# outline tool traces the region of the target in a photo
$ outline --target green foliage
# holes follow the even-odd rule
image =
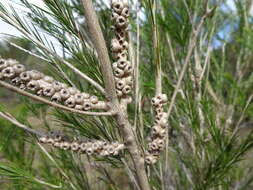
[[[196,45],[190,59],[190,63],[179,90],[169,121],[169,145],[157,165],[147,167],[150,183],[153,189],[165,190],[169,189],[218,190],[223,189],[250,190],[253,186],[253,166],[251,162],[253,141],[252,131],[253,123],[253,107],[252,100],[253,75],[252,52],[253,48],[252,17],[250,10],[252,3],[246,0],[234,1],[236,10],[229,10],[225,1],[211,1],[207,4],[200,0],[163,0],[159,1],[145,0],[138,6],[132,1],[131,26],[130,31],[134,53],[132,62],[140,62],[140,75],[139,80],[140,102],[134,102],[129,108],[129,118],[136,128],[139,142],[144,150],[153,122],[153,112],[150,105],[150,99],[154,96],[157,55],[153,47],[153,39],[154,15],[157,20],[158,37],[163,76],[163,92],[171,98],[188,53],[192,37],[208,4],[208,10],[212,10],[207,16],[196,41]],[[100,69],[83,14],[80,0],[45,0],[45,7],[38,7],[25,0],[17,1],[26,11],[20,12],[13,8],[9,11],[0,3],[0,17],[21,31],[25,38],[10,38],[9,41],[31,52],[37,56],[29,55],[5,43],[1,44],[0,55],[6,58],[12,57],[33,68],[37,68],[51,75],[57,79],[103,98],[104,96],[63,64],[63,60],[67,61],[103,86]],[[128,153],[124,154],[124,160],[119,156],[111,158],[93,158],[38,145],[33,137],[15,128],[8,122],[0,119],[0,154],[2,159],[0,165],[0,180],[7,180],[7,183],[0,183],[0,189],[32,190],[37,189],[64,189],[68,190],[101,189],[113,190],[122,189],[134,189],[132,166],[128,164]],[[42,131],[59,130],[66,132],[69,136],[84,139],[101,139],[109,141],[123,141],[114,119],[110,117],[83,116],[49,108],[48,106],[31,101],[27,98],[11,97],[19,105],[8,104],[4,106],[2,102],[6,100],[10,93],[6,95],[4,89],[0,89],[1,101],[0,110],[7,110],[15,115],[19,121]],[[108,48],[113,34],[111,29],[110,10],[103,1],[94,1]],[[200,86],[196,87],[196,67],[198,63],[205,70]],[[154,2],[158,5],[155,13],[152,12]],[[140,17],[136,18],[136,8]]]

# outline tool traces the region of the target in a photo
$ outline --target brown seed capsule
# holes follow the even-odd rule
[[[54,81],[54,79],[52,77],[48,76],[44,76],[43,79],[45,82],[52,84]]]
[[[70,97],[66,100],[64,104],[69,107],[72,108],[75,106],[75,98],[72,96]]]
[[[124,76],[124,71],[120,69],[116,69],[114,72],[115,76],[120,78]]]
[[[42,143],[47,143],[48,139],[48,138],[49,137],[43,136],[39,138],[39,142]]]
[[[61,97],[60,93],[56,93],[52,96],[51,100],[54,102],[61,102]]]
[[[116,20],[116,26],[120,28],[126,28],[128,24],[128,20],[124,17],[123,16],[119,16]]]
[[[77,104],[83,104],[84,97],[82,93],[77,93],[74,95],[75,101]]]
[[[124,69],[128,64],[128,61],[125,59],[120,59],[117,63],[117,67],[120,69]]]
[[[62,89],[62,83],[58,82],[59,81],[54,81],[52,85],[53,85],[53,87],[57,93],[59,91]]]
[[[127,85],[122,89],[123,94],[129,94],[131,91],[131,87]]]
[[[124,6],[122,2],[120,1],[114,1],[116,2],[112,2],[112,6],[113,10],[114,11],[119,14],[121,14],[122,10]]]
[[[113,12],[111,16],[111,20],[113,21],[117,21],[116,20],[118,17],[120,15],[115,12]]]
[[[87,93],[82,93],[82,94],[84,98],[85,99],[89,99],[90,97],[91,96]]]
[[[25,69],[24,65],[20,64],[17,64],[13,66],[13,68],[16,74],[19,74],[25,71]]]
[[[124,96],[123,95],[123,94],[122,90],[116,90],[116,93],[118,97]]]
[[[113,40],[112,38],[111,46],[112,52],[118,52],[122,50],[123,48],[121,44],[119,43],[118,39],[114,38]]]
[[[155,97],[151,99],[151,102],[153,106],[159,106],[160,104],[160,100],[156,97]]]
[[[79,147],[82,152],[85,152],[87,148],[86,143],[84,142],[80,144]]]
[[[4,69],[9,66],[8,62],[6,60],[2,59],[0,59],[0,71]]]
[[[66,89],[62,89],[61,91],[60,89],[60,94],[62,99],[65,100],[70,97],[70,92]]]
[[[66,141],[67,142],[61,142],[60,144],[60,148],[64,150],[66,150],[70,149],[70,145],[72,145],[70,143]]]
[[[14,71],[13,67],[8,67],[2,70],[3,77],[8,78],[10,79],[15,77],[16,75],[15,71]]]
[[[98,97],[96,96],[91,96],[90,98],[90,102],[93,104],[97,104],[98,102]]]
[[[28,82],[27,85],[27,89],[31,90],[32,91],[37,91],[40,87],[39,82],[35,80],[32,80]]]
[[[51,86],[47,86],[43,88],[43,95],[48,97],[52,97],[54,95],[55,91],[53,87]]]
[[[124,8],[122,11],[121,16],[125,17],[126,18],[130,17],[129,16],[129,8]]]
[[[91,105],[90,101],[84,101],[83,106],[83,110],[87,111],[91,109]]]
[[[20,78],[21,80],[26,82],[30,80],[31,78],[30,73],[26,71],[24,73],[23,71],[20,75]]]
[[[45,75],[40,72],[35,70],[31,70],[30,72],[29,70],[29,73],[32,79],[35,80],[39,80],[43,78],[44,76]]]
[[[79,143],[75,141],[71,143],[71,149],[72,151],[77,152],[79,149]]]
[[[72,95],[74,95],[78,92],[76,88],[72,87],[68,88],[69,93]]]

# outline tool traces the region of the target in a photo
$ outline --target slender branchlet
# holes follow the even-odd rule
[[[62,108],[66,108],[70,111],[76,110],[83,111],[88,111],[92,109],[99,110],[109,110],[107,103],[99,100],[97,96],[91,95],[87,93],[81,92],[75,88],[69,87],[65,84],[55,80],[51,77],[44,74],[36,70],[26,70],[24,65],[21,64],[15,60],[11,59],[0,59],[0,85],[15,91],[23,95],[29,95],[29,93],[21,92],[26,90],[36,95],[30,96],[37,100],[41,100],[40,96],[50,99],[49,104],[56,107]],[[12,85],[9,85],[5,82],[10,82]],[[18,87],[11,87],[13,85],[14,85]],[[65,104],[63,105],[59,104]],[[93,114],[96,115],[96,113]]]

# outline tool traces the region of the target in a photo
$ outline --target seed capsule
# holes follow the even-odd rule
[[[44,76],[45,75],[40,72],[35,70],[31,70],[30,72],[29,70],[29,73],[32,79],[35,80],[39,80],[43,78]]]
[[[91,103],[88,101],[84,101],[83,106],[83,110],[87,111],[91,109]]]
[[[125,17],[121,16],[119,16],[116,20],[116,26],[120,28],[124,28],[127,27],[128,23],[127,19]]]
[[[51,100],[54,102],[61,102],[61,97],[60,93],[56,93],[52,96]]]
[[[29,81],[27,84],[27,88],[32,91],[37,91],[40,87],[39,83],[37,82],[39,81],[33,80]]]
[[[53,96],[55,92],[54,88],[51,86],[47,86],[45,87],[44,87],[43,91],[43,95],[49,97]]]
[[[14,71],[13,67],[8,67],[2,70],[3,77],[8,78],[10,79],[15,77],[16,75],[15,71]]]
[[[25,67],[21,64],[17,64],[13,66],[13,68],[16,74],[19,74],[25,71]]]
[[[75,98],[72,96],[65,101],[65,105],[71,108],[73,108],[75,105]]]
[[[66,89],[62,89],[60,92],[61,97],[64,101],[65,100],[70,97],[70,92]]]
[[[20,78],[21,80],[26,82],[30,80],[31,78],[30,73],[26,71],[24,73],[23,71],[20,75]]]

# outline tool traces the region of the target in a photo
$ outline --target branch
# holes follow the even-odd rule
[[[38,96],[32,94],[20,89],[9,84],[5,82],[1,81],[0,82],[0,86],[1,86],[15,92],[24,96],[26,96],[32,99],[46,104],[63,110],[68,111],[75,113],[83,114],[87,115],[104,116],[110,116],[114,114],[111,112],[88,112],[75,109],[70,108],[50,101]]]
[[[99,59],[102,72],[103,78],[105,84],[105,88],[107,99],[111,102],[116,102],[117,100],[114,77],[113,78],[113,73],[109,56],[105,41],[103,35],[98,19],[91,0],[82,0],[85,16],[90,33],[92,40],[93,43],[98,55],[98,59]]]

